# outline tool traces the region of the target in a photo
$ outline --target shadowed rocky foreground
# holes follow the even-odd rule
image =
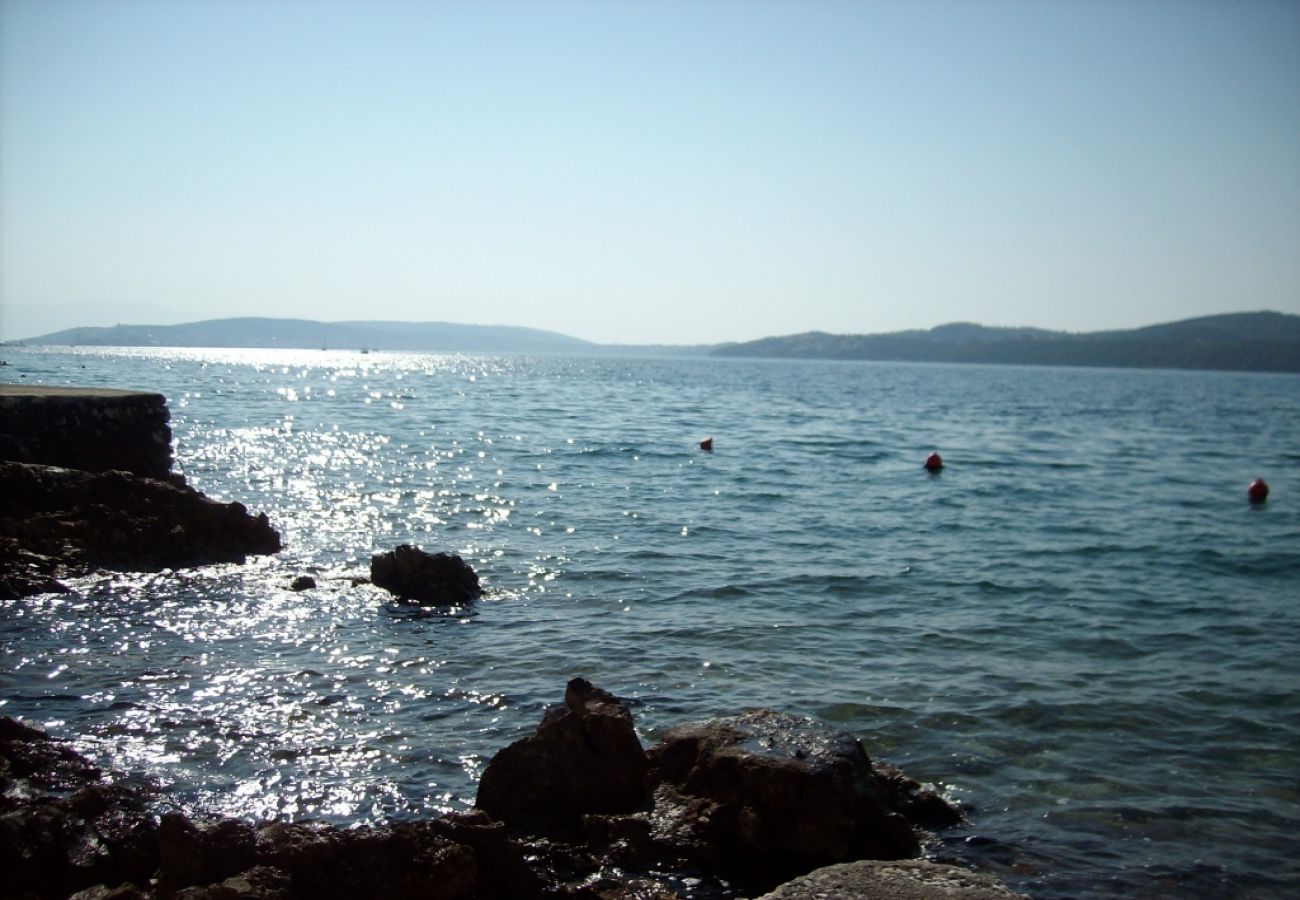
[[[12,719],[0,719],[0,892],[9,897],[145,898],[203,900],[384,897],[443,900],[509,898],[781,898],[1008,898],[1017,896],[987,876],[916,859],[921,830],[955,824],[961,815],[943,799],[890,767],[873,764],[857,740],[814,721],[766,710],[674,728],[648,752],[641,747],[625,704],[582,679],[574,679],[532,735],[500,751],[483,772],[475,811],[423,820],[343,828],[308,822],[255,824],[228,819],[196,820],[168,810],[165,796],[112,777],[62,743]]]

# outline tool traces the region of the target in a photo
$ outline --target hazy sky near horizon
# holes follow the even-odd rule
[[[702,343],[815,330],[864,334],[965,321],[1092,331],[1247,309],[1300,313],[1300,4],[1289,0],[1025,0],[589,2],[256,2],[252,0],[0,0],[0,338],[17,339],[75,325],[160,324],[241,315],[528,325],[604,342]]]

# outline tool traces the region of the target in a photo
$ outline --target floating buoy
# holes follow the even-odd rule
[[[699,446],[702,451],[713,451],[713,438],[710,437],[700,441]]]
[[[927,456],[923,466],[929,472],[934,473],[943,469],[944,465],[942,458],[938,452],[933,452]]]
[[[1251,503],[1257,504],[1262,503],[1266,500],[1269,493],[1269,487],[1263,479],[1256,479],[1250,483],[1247,489],[1247,495]]]

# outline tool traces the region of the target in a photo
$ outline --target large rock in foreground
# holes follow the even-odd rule
[[[388,591],[400,599],[435,605],[461,605],[478,598],[482,593],[477,574],[460,556],[443,553],[431,554],[411,545],[402,544],[390,552],[373,555],[371,563],[371,583]]]
[[[476,806],[503,821],[516,821],[525,816],[572,822],[583,814],[624,812],[638,809],[648,798],[645,781],[648,763],[628,709],[613,696],[582,679],[572,679],[566,689],[564,705],[547,711],[533,736],[519,740],[498,752],[487,765],[479,784]]]
[[[727,877],[751,884],[775,884],[824,865],[858,859],[898,859],[916,856],[920,849],[913,825],[922,824],[908,818],[886,774],[876,771],[858,739],[817,721],[768,710],[753,710],[742,715],[673,728],[649,754],[657,780],[679,794],[707,802],[707,814],[695,814],[689,831],[709,862]]]
[[[547,711],[535,734],[508,747],[490,761],[480,783],[477,806],[508,824],[542,859],[559,857],[555,868],[575,868],[574,855],[590,854],[588,869],[612,862],[629,872],[685,871],[760,892],[825,865],[861,859],[901,859],[919,853],[916,829],[957,823],[961,815],[933,792],[889,768],[874,766],[858,740],[816,721],[765,710],[671,729],[649,753],[642,752],[628,710],[615,697],[577,678],[568,685],[564,707]]]
[[[0,598],[60,588],[56,578],[79,575],[96,568],[143,571],[230,562],[244,562],[249,555],[275,553],[281,549],[280,536],[262,513],[253,517],[241,503],[219,503],[185,485],[114,471],[96,473],[0,460]]]

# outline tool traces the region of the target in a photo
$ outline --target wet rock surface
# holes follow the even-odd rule
[[[817,867],[852,859],[895,859],[915,856],[920,850],[912,821],[896,801],[884,775],[876,771],[858,739],[812,720],[767,710],[754,710],[743,715],[673,728],[649,753],[656,779],[681,795],[704,803],[706,811],[692,815],[687,830],[696,853],[728,879],[756,886],[771,886]]]
[[[564,702],[546,713],[535,734],[500,751],[483,773],[476,810],[431,819],[344,828],[309,822],[198,821],[176,812],[158,813],[160,797],[113,780],[65,745],[11,719],[0,719],[0,896],[152,898],[415,898],[718,898],[752,897],[804,875],[776,897],[1008,897],[993,880],[958,869],[913,861],[868,867],[820,866],[878,856],[891,860],[916,854],[920,809],[955,822],[959,815],[940,798],[896,771],[873,765],[859,741],[815,721],[764,710],[672,729],[650,752],[643,751],[625,703],[581,678],[566,687]]]
[[[0,599],[62,589],[59,579],[76,576],[98,568],[139,571],[245,561],[249,555],[275,553],[281,549],[280,537],[263,514],[251,515],[241,503],[218,503],[182,483],[142,477],[119,471],[93,472],[0,460]]]
[[[891,768],[874,766],[858,740],[816,721],[766,710],[674,728],[646,753],[642,753],[627,709],[616,698],[578,678],[567,687],[564,707],[547,711],[535,734],[503,750],[487,765],[476,804],[508,825],[517,837],[562,880],[575,872],[614,865],[627,877],[650,878],[663,890],[676,890],[675,879],[695,879],[698,895],[765,890],[819,867],[848,860],[908,858],[919,853],[917,830],[924,825],[956,824],[961,814],[936,794]],[[626,773],[623,780],[611,780],[614,768]]]
[[[371,583],[390,592],[400,599],[431,605],[462,605],[479,597],[482,593],[477,574],[460,556],[444,553],[431,553],[404,543],[392,551],[374,555],[371,560],[370,575]]]
[[[822,868],[800,877],[763,896],[759,900],[883,900],[940,900],[944,898],[962,898],[966,900],[1015,900],[1024,896],[1010,890],[990,876],[949,865],[915,859],[894,861],[861,861]]]

